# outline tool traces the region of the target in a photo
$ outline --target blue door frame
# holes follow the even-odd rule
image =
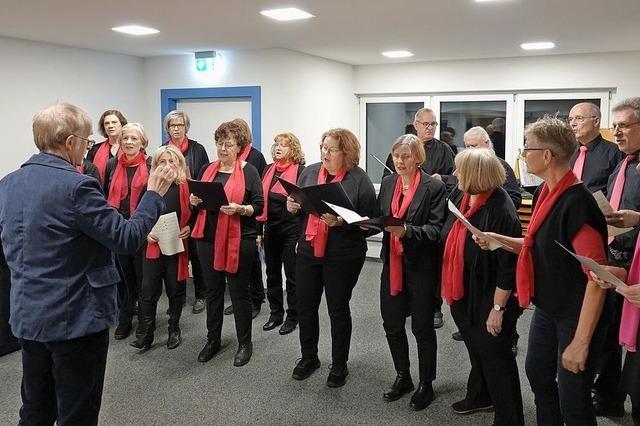
[[[199,88],[167,89],[161,89],[161,123],[165,116],[171,111],[176,109],[177,102],[181,100],[206,99],[241,99],[251,101],[251,123],[254,148],[261,150],[261,86],[244,86],[242,87]],[[168,136],[164,128],[162,128],[163,145],[168,140]]]

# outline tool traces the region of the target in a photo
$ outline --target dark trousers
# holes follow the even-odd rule
[[[434,293],[433,292],[434,302],[434,312],[441,312],[442,310],[443,300],[441,296],[441,278],[440,274],[436,274]],[[437,252],[437,256],[438,268],[439,272],[442,268],[443,258],[443,253],[444,247],[441,247]]]
[[[631,352],[627,351],[624,364],[623,375],[623,388],[630,397],[632,406],[632,416],[635,426],[640,426],[640,354],[637,352]],[[638,337],[640,338],[640,332]]]
[[[225,278],[228,285],[229,292],[234,309],[234,317],[237,337],[239,344],[251,343],[252,307],[248,289],[248,282],[250,278],[252,264],[257,249],[255,240],[241,240],[238,270],[236,274],[213,270],[213,243],[206,241],[197,241],[198,255],[202,263],[202,270],[206,288],[205,296],[207,316],[206,320],[208,333],[207,338],[210,341],[220,340],[222,332],[224,303]]]
[[[143,276],[140,300],[140,308],[144,315],[148,315],[155,319],[157,303],[162,293],[162,285],[164,280],[165,289],[169,303],[169,311],[171,319],[176,321],[180,318],[185,296],[185,288],[186,284],[184,280],[180,281],[177,280],[178,272],[178,255],[166,256],[161,254],[158,259],[144,259],[143,264]]]
[[[619,343],[619,332],[622,313],[623,296],[612,291],[608,296],[605,303],[607,304],[603,310],[603,316],[610,312],[611,318],[610,325],[607,329],[597,363],[598,376],[593,386],[601,404],[605,406],[622,405],[626,399],[626,395],[621,388],[622,372],[622,348]]]
[[[296,267],[296,255],[295,251],[297,236],[297,232],[283,232],[276,227],[267,227],[265,230],[264,243],[267,283],[267,297],[270,307],[270,316],[274,319],[282,319],[284,315],[283,289],[282,286],[282,266],[284,265],[286,280],[287,306],[287,318],[291,320],[297,320],[297,315],[296,306],[297,302],[296,295],[296,281],[295,277]]]
[[[402,291],[394,297],[390,293],[389,266],[386,262],[383,266],[381,277],[380,302],[383,325],[395,368],[397,372],[409,372],[410,366],[408,341],[405,329],[406,316],[411,312],[411,320],[412,332],[416,340],[419,365],[420,382],[431,382],[436,379],[437,345],[436,334],[433,325],[434,293],[434,286],[435,280],[424,271],[412,271],[404,270]]]
[[[195,295],[195,299],[204,299],[206,290],[202,271],[202,267],[200,262],[196,248],[196,239],[188,238],[189,255],[189,259],[191,263],[191,273],[193,277],[194,291]],[[186,298],[186,285],[184,293]]]
[[[70,340],[45,343],[21,339],[23,372],[21,391],[23,404],[20,410],[20,425],[53,425],[55,421],[59,426],[72,425],[97,425],[100,409],[109,340],[108,328],[100,332]]]
[[[486,319],[472,323],[469,313],[467,301],[463,299],[452,303],[451,308],[452,317],[461,333],[470,358],[471,368],[467,383],[466,401],[472,406],[482,407],[493,404],[495,410],[494,425],[523,425],[524,421],[522,397],[517,364],[511,348],[514,333],[520,310],[513,309],[503,312],[502,332],[495,337],[488,333],[486,326]],[[488,317],[491,307],[486,306],[486,317]]]
[[[298,253],[296,267],[299,331],[302,357],[307,359],[317,356],[319,336],[319,307],[324,290],[331,324],[332,350],[332,362],[334,366],[346,365],[349,353],[352,325],[349,302],[365,260],[364,253],[361,257],[346,259],[319,259]]]
[[[119,323],[129,323],[133,320],[135,304],[138,300],[140,294],[142,282],[142,263],[144,250],[142,249],[133,255],[117,255],[117,262],[120,275],[120,281],[117,286],[118,294]]]
[[[262,265],[257,249],[253,256],[253,260],[250,266],[250,275],[248,283],[250,298],[253,306],[258,307],[265,301],[265,294],[262,273]],[[253,244],[257,247],[254,239]]]
[[[573,339],[579,319],[562,319],[553,317],[536,307],[531,321],[527,355],[525,365],[526,373],[535,397],[537,421],[539,425],[553,425],[584,426],[597,424],[592,403],[591,390],[596,368],[596,362],[606,329],[601,324],[597,326],[590,344],[586,370],[577,374],[571,372],[562,366],[562,354]]]

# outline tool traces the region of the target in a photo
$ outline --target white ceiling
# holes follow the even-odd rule
[[[231,1],[211,0],[105,0],[65,0],[29,1],[3,0],[0,9],[0,35],[11,37],[146,57],[187,53],[200,50],[220,50],[284,48],[355,65],[415,61],[524,56],[528,55],[640,50],[640,0],[505,0],[492,3],[477,3],[473,0],[240,0]],[[277,22],[259,15],[261,9],[295,6],[317,15],[315,19],[287,23]],[[160,29],[160,34],[141,37],[128,36],[110,31],[112,26],[139,24]],[[519,47],[520,42],[555,41],[556,50],[525,54]],[[415,53],[414,58],[390,60],[381,56],[380,51],[406,49]]]

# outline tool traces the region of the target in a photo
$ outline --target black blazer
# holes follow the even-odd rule
[[[404,250],[404,263],[409,269],[429,270],[437,270],[437,253],[439,249],[438,243],[441,228],[445,218],[447,194],[444,183],[433,178],[421,170],[419,186],[405,216],[407,232],[401,240]],[[385,177],[382,181],[378,198],[379,215],[386,216],[391,214],[391,204],[396,182],[399,176],[395,174]],[[389,239],[391,234],[385,232],[383,238],[381,257],[384,262],[388,262],[388,255],[390,247]]]

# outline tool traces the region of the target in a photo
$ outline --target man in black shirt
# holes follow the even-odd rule
[[[590,192],[594,193],[601,190],[607,195],[607,181],[619,162],[623,159],[624,155],[615,144],[605,140],[600,136],[601,114],[599,107],[591,103],[579,103],[572,108],[569,114],[568,121],[574,133],[579,145],[571,158],[570,164],[577,177],[582,180],[584,184]]]
[[[505,159],[505,128],[506,124],[505,119],[501,117],[497,117],[492,121],[491,125],[493,130],[490,137],[493,144],[494,151],[499,158]]]

